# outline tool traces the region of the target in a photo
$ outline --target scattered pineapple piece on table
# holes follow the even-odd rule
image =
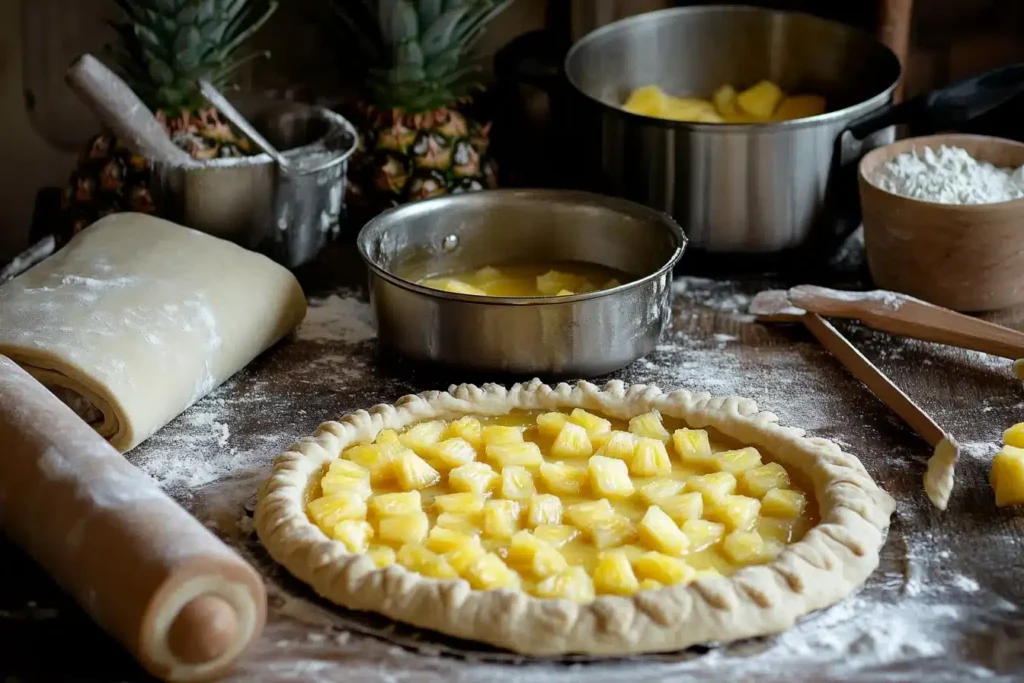
[[[1013,425],[1004,432],[1003,437],[1003,444],[1017,448],[1024,448],[1024,421]]]
[[[996,505],[1001,507],[1024,504],[1024,449],[1005,444],[993,459],[990,475],[990,483],[994,491]]]

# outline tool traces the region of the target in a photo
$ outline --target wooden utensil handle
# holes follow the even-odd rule
[[[883,403],[897,414],[918,434],[933,447],[945,438],[945,433],[942,428],[864,356],[829,323],[815,313],[808,313],[802,317],[806,327],[832,355],[836,357],[854,376],[866,385]]]

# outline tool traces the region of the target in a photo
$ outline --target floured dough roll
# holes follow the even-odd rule
[[[10,357],[43,383],[122,452],[134,447],[243,367],[299,324],[305,315],[305,297],[293,274],[265,257],[218,238],[143,214],[118,214],[102,219],[74,238],[63,250],[0,288],[0,354]]]

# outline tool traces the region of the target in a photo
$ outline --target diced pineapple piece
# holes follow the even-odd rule
[[[709,504],[718,498],[735,493],[737,482],[735,476],[727,472],[716,472],[711,474],[690,477],[686,483],[688,489],[699,492],[703,495],[705,504]]]
[[[662,583],[653,579],[648,578],[639,582],[639,590],[658,590],[664,587]]]
[[[569,420],[568,415],[558,412],[549,412],[541,414],[537,417],[536,422],[540,434],[552,439],[556,438],[564,426]]]
[[[722,550],[726,557],[736,564],[743,565],[768,562],[781,552],[783,545],[774,541],[766,541],[755,531],[747,531],[737,530],[726,536],[722,544]]]
[[[538,445],[531,442],[520,442],[522,443],[493,444],[486,446],[486,455],[489,461],[498,469],[513,465],[524,467],[538,467],[544,460],[542,453]]]
[[[346,519],[335,525],[331,535],[334,539],[343,543],[351,553],[361,553],[367,550],[370,539],[373,535],[373,529],[366,520]]]
[[[463,281],[455,279],[450,279],[443,285],[442,289],[449,292],[456,293],[474,295],[486,295],[486,291]]]
[[[630,463],[629,472],[635,476],[648,477],[669,474],[673,468],[664,442],[658,439],[647,437],[638,437],[633,457]]]
[[[703,513],[704,506],[702,493],[697,492],[690,492],[664,498],[658,503],[659,507],[679,525],[688,520],[699,519]]]
[[[573,540],[580,533],[577,529],[569,525],[559,524],[541,524],[534,528],[533,533],[535,537],[548,543],[554,547],[559,548]]]
[[[451,579],[458,578],[458,574],[445,558],[418,544],[406,544],[401,547],[396,555],[397,562],[412,571],[417,572],[425,576],[440,579]]]
[[[605,290],[612,289],[621,286],[621,281],[617,278],[611,278],[602,285],[600,289]]]
[[[573,524],[582,530],[588,529],[595,521],[615,516],[615,512],[610,503],[607,499],[599,499],[601,500],[583,502],[568,506],[565,511],[565,517]]]
[[[586,531],[595,546],[599,549],[604,549],[622,546],[632,540],[636,534],[636,530],[628,518],[614,513],[613,516],[593,521]]]
[[[763,80],[737,95],[737,104],[742,111],[761,120],[767,120],[771,118],[783,96],[782,92],[773,82]]]
[[[786,470],[778,463],[771,462],[746,471],[740,476],[740,482],[743,492],[753,497],[761,498],[773,488],[788,488],[790,484],[790,479]]]
[[[629,97],[623,105],[625,110],[636,114],[653,117],[661,117],[667,106],[668,97],[661,88],[655,85],[639,87],[631,93]]]
[[[485,503],[483,515],[483,530],[485,535],[497,538],[509,538],[517,531],[520,511],[519,504],[513,500],[492,500]]]
[[[315,499],[309,502],[307,509],[311,518],[326,534],[330,534],[336,524],[345,519],[364,519],[367,511],[367,504],[361,495],[351,492],[342,492],[335,494]]]
[[[535,592],[538,597],[552,599],[564,599],[582,603],[591,602],[595,597],[595,590],[593,581],[584,568],[579,566],[572,566],[560,573],[549,577],[537,584]]]
[[[444,469],[453,469],[476,460],[477,452],[473,445],[459,436],[441,441],[424,449],[424,456],[433,466]]]
[[[592,444],[586,430],[582,427],[572,422],[567,422],[562,428],[551,447],[551,457],[558,459],[581,459],[590,457],[594,451]]]
[[[727,84],[722,86],[713,93],[712,100],[717,111],[723,117],[735,114],[737,107],[736,100],[737,96],[737,92],[732,85]]]
[[[655,551],[651,551],[643,555],[632,564],[638,579],[652,579],[664,585],[673,585],[683,583],[688,583],[693,580],[696,570],[683,560]]]
[[[531,473],[522,466],[512,465],[501,469],[501,479],[500,494],[503,498],[511,500],[526,500],[537,494]]]
[[[530,501],[527,514],[527,521],[530,527],[536,527],[540,525],[556,525],[560,524],[562,516],[562,505],[561,501],[557,496],[549,494],[540,494],[533,497]]]
[[[398,432],[392,429],[383,429],[378,434],[374,442],[375,443],[381,445],[387,445],[400,444],[400,440]]]
[[[1003,436],[1003,444],[1017,448],[1024,448],[1024,422],[1017,423],[1004,431]]]
[[[774,113],[772,118],[777,121],[781,121],[797,119],[820,115],[826,111],[826,98],[816,95],[797,95],[784,98]]]
[[[437,516],[435,524],[437,526],[471,535],[477,535],[481,533],[483,524],[483,515],[480,513],[456,513],[444,512]]]
[[[434,526],[430,531],[427,537],[426,547],[435,553],[446,554],[467,545],[480,545],[480,539],[476,536],[438,526]]]
[[[555,548],[526,531],[519,531],[512,536],[508,549],[508,562],[524,568],[538,578],[544,578],[563,571],[568,565],[563,555]]]
[[[640,545],[629,543],[616,548],[616,550],[623,551],[629,559],[631,563],[633,562],[648,551],[648,549]]]
[[[524,442],[523,433],[523,428],[515,426],[490,425],[482,427],[481,436],[484,445],[487,446],[497,444],[520,443]]]
[[[412,513],[382,517],[378,522],[378,532],[377,536],[380,542],[396,545],[411,543],[422,543],[427,535],[429,527],[429,520],[424,512],[420,511]]]
[[[662,423],[661,415],[656,409],[650,412],[636,416],[629,420],[629,431],[637,436],[657,439],[663,442],[669,441],[672,437]]]
[[[406,449],[397,454],[392,464],[397,481],[402,488],[408,490],[416,490],[431,486],[440,480],[440,474],[421,457],[412,450]]]
[[[354,462],[339,458],[332,461],[328,468],[327,474],[331,476],[348,478],[365,479],[369,479],[369,470],[366,468]]]
[[[666,479],[658,479],[640,487],[639,492],[644,501],[648,504],[660,504],[661,500],[672,497],[679,494],[685,488],[685,482]]]
[[[583,278],[567,273],[551,270],[544,274],[536,277],[536,286],[539,293],[548,296],[555,295],[559,291],[563,289],[567,289],[571,291],[578,291],[583,281]]]
[[[1000,507],[1020,504],[1024,503],[1024,449],[1009,445],[1005,445],[993,458],[990,474],[990,484],[994,492],[996,505]]]
[[[422,453],[427,448],[439,442],[448,426],[442,420],[432,420],[413,425],[399,435],[399,440],[402,445],[418,453]]]
[[[593,571],[593,580],[596,592],[600,594],[625,595],[632,595],[640,589],[640,585],[634,572],[627,554],[619,549],[602,552]]]
[[[343,493],[350,493],[355,494],[364,499],[369,498],[372,494],[372,489],[368,472],[364,471],[364,475],[357,477],[336,474],[330,471],[320,481],[322,493],[327,496]],[[347,463],[356,467],[353,463]]]
[[[602,445],[597,453],[599,455],[619,459],[628,463],[633,460],[634,454],[638,439],[634,434],[618,430],[611,432],[604,444]]]
[[[452,567],[461,576],[466,576],[469,569],[474,563],[486,554],[486,551],[482,545],[478,544],[465,545],[446,554],[445,558]]]
[[[482,430],[482,426],[480,422],[477,418],[470,416],[465,416],[452,421],[448,426],[444,435],[448,438],[460,438],[469,443],[475,448],[479,448],[483,445]]]
[[[472,279],[474,284],[481,286],[502,278],[503,276],[502,272],[497,268],[490,266],[486,266],[476,271]]]
[[[514,589],[519,587],[520,583],[519,576],[506,565],[499,556],[493,553],[487,553],[478,559],[467,569],[465,577],[473,588],[480,590],[488,590],[504,588]]]
[[[393,564],[397,561],[396,553],[393,548],[386,546],[373,546],[364,552],[374,564],[379,568],[383,568]]]
[[[586,467],[562,463],[553,463],[545,462],[540,465],[539,472],[542,480],[547,489],[553,493],[560,495],[578,495],[585,486],[589,475]]]
[[[682,532],[689,538],[690,542],[691,552],[698,552],[707,548],[721,540],[725,534],[725,525],[723,524],[701,519],[692,519],[684,522],[681,527]]]
[[[397,455],[405,450],[401,444],[396,443],[360,444],[350,447],[343,452],[342,457],[363,467],[369,471],[372,484],[378,484],[386,482],[393,478],[393,461]]]
[[[669,555],[678,556],[684,555],[689,549],[690,540],[679,528],[675,522],[658,506],[651,505],[638,525],[638,530],[641,541],[650,548]]]
[[[617,459],[595,455],[589,458],[588,466],[590,486],[596,496],[600,496],[604,498],[627,498],[634,494],[635,489],[625,462]]]
[[[782,544],[787,544],[792,540],[793,534],[793,520],[774,517],[763,517],[758,521],[757,528],[758,533],[766,540],[770,539],[778,542]]]
[[[495,487],[499,480],[499,476],[490,465],[480,462],[471,462],[452,469],[448,475],[448,483],[454,491],[482,494],[488,493]]]
[[[687,97],[669,97],[660,117],[672,120],[685,121],[713,121],[721,118],[714,111],[712,103],[702,99]]]
[[[752,470],[761,466],[761,456],[757,449],[752,447],[746,447],[740,449],[724,451],[717,453],[713,465],[715,469],[731,473],[738,476],[747,471]]]
[[[611,421],[593,414],[581,408],[576,408],[571,413],[569,417],[570,421],[584,428],[591,438],[597,435],[607,433],[612,430],[612,425]]]
[[[707,430],[682,428],[674,431],[672,439],[675,450],[681,462],[694,466],[705,467],[712,466],[715,461],[715,456],[712,451]]]
[[[406,492],[380,494],[372,498],[369,503],[371,510],[379,516],[389,516],[416,513],[422,510],[422,500],[420,492],[415,490]]]
[[[433,501],[433,505],[442,512],[459,513],[468,514],[482,511],[486,499],[480,494],[468,492],[461,492],[457,493],[445,494],[436,496]]]
[[[794,518],[801,515],[806,505],[806,496],[798,491],[778,488],[768,491],[761,502],[760,511],[767,516],[786,518]]]
[[[759,513],[763,504],[755,498],[739,495],[725,495],[714,500],[709,507],[707,516],[711,519],[725,524],[731,530],[741,530],[746,531],[751,529],[756,525]]]

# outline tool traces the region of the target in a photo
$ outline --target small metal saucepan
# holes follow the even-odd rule
[[[408,357],[477,371],[549,377],[595,377],[621,368],[651,352],[671,319],[671,272],[686,246],[686,238],[677,224],[665,214],[624,200],[579,192],[546,190],[495,190],[454,195],[409,204],[387,211],[368,223],[358,235],[358,249],[369,267],[371,302],[377,319],[379,344]],[[636,278],[614,289],[563,297],[502,298],[449,293],[414,284],[426,276],[490,265],[562,261],[580,261],[612,267]]]

